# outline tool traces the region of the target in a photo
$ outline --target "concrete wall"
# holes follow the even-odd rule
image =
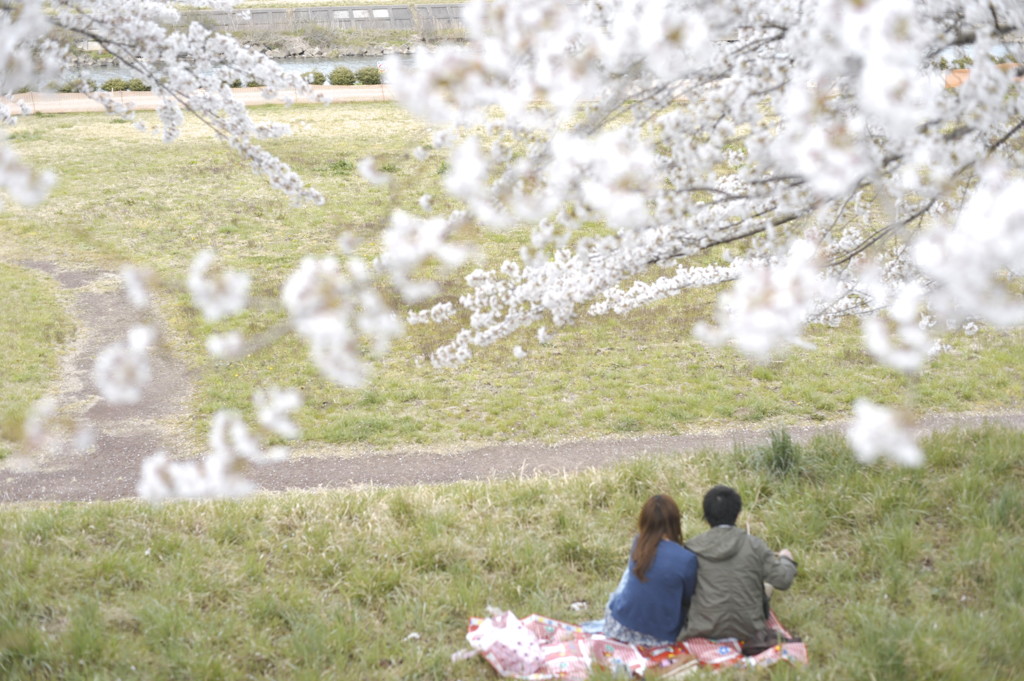
[[[314,25],[337,29],[357,30],[362,29],[411,31],[424,35],[430,35],[439,30],[462,28],[461,4],[433,4],[429,5],[379,5],[291,8],[248,9],[248,18],[244,18],[244,12],[236,10],[217,10],[182,12],[182,23],[187,24],[196,21],[209,28],[228,31],[249,29],[288,32]]]

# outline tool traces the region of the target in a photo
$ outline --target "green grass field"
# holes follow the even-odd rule
[[[23,420],[32,402],[40,398],[56,378],[59,353],[73,334],[73,325],[64,311],[60,292],[55,283],[43,273],[16,266],[0,263],[0,288],[4,293],[4,304],[0,310],[0,355],[3,359],[0,369],[0,458],[6,456],[17,441],[21,440]]]
[[[1021,433],[993,429],[931,437],[925,444],[929,464],[920,470],[860,466],[839,439],[820,439],[801,449],[774,448],[653,458],[564,478],[261,496],[232,502],[174,503],[156,507],[134,502],[0,507],[0,677],[7,679],[187,678],[194,679],[496,679],[482,659],[452,663],[448,656],[465,646],[466,619],[491,605],[573,621],[597,618],[622,569],[639,506],[651,493],[668,492],[681,503],[684,537],[703,531],[698,508],[703,490],[721,481],[738,487],[746,503],[740,521],[775,548],[790,547],[801,565],[794,587],[773,600],[781,620],[806,640],[812,660],[807,668],[774,667],[772,679],[904,679],[999,680],[1014,678],[1024,660],[1024,472]],[[576,600],[589,604],[583,612],[569,609]],[[727,678],[763,676],[730,671]]]
[[[808,333],[817,350],[797,350],[761,367],[726,349],[709,349],[691,338],[692,323],[709,316],[714,292],[698,292],[620,317],[585,319],[544,347],[526,335],[481,351],[473,362],[458,370],[435,371],[426,360],[428,353],[456,333],[456,325],[413,327],[363,390],[341,390],[315,375],[301,343],[290,338],[230,364],[209,362],[202,349],[206,333],[234,328],[256,334],[282,321],[272,304],[287,273],[305,255],[331,253],[338,233],[350,232],[363,241],[360,252],[371,258],[391,205],[413,209],[421,192],[439,195],[444,157],[415,162],[408,151],[429,139],[429,131],[391,103],[259,108],[253,116],[292,123],[295,135],[268,144],[328,198],[324,207],[294,207],[245,167],[204,128],[190,121],[180,142],[168,144],[117,119],[95,114],[41,115],[23,118],[11,138],[26,160],[45,168],[59,163],[60,181],[52,197],[36,209],[8,207],[0,217],[1,254],[8,263],[42,254],[69,267],[117,268],[128,261],[153,269],[164,283],[161,312],[171,326],[173,348],[188,359],[197,383],[189,419],[198,444],[209,414],[224,405],[247,410],[253,389],[270,384],[300,386],[307,404],[299,418],[307,439],[332,444],[383,448],[405,443],[451,446],[479,441],[554,440],[596,435],[678,431],[735,421],[781,423],[843,417],[859,394],[912,411],[982,410],[1017,406],[1024,395],[1022,334],[985,331],[974,337],[953,336],[951,351],[938,357],[920,377],[910,378],[875,365],[860,347],[858,326],[852,322],[837,329],[813,328]],[[228,265],[254,273],[260,305],[237,319],[209,326],[189,305],[181,284],[192,256],[201,248],[215,248]],[[517,247],[522,230],[505,233],[467,233],[479,245],[476,265],[494,263]],[[354,169],[356,161],[371,153],[399,179],[392,191],[365,182]],[[42,392],[51,375],[41,371],[35,383],[15,388],[33,396]],[[458,295],[460,272],[445,277],[445,295]],[[520,343],[531,353],[525,361],[513,361],[510,347]],[[17,396],[14,414],[31,400]]]
[[[776,668],[774,679],[1013,679],[1024,660],[1022,434],[994,430],[933,436],[924,443],[929,462],[921,471],[857,465],[840,439],[823,439],[801,449],[774,448],[649,459],[569,477],[389,490],[377,489],[257,496],[243,501],[149,505],[133,502],[0,506],[0,678],[491,679],[494,675],[479,659],[453,665],[448,656],[464,646],[465,619],[492,605],[569,620],[595,619],[620,573],[639,506],[652,492],[671,492],[684,508],[684,535],[702,531],[697,507],[703,490],[720,481],[737,486],[745,497],[750,531],[795,552],[802,568],[794,590],[776,599],[778,615],[808,642],[813,660],[807,669]],[[12,448],[28,405],[52,385],[60,352],[74,331],[55,281],[14,263],[47,258],[64,267],[115,269],[127,261],[153,269],[161,280],[160,311],[172,329],[166,341],[187,360],[197,387],[187,416],[198,444],[207,414],[225,405],[248,409],[250,391],[270,383],[302,387],[307,400],[299,422],[313,442],[387,448],[416,442],[453,448],[477,441],[550,440],[623,433],[673,432],[709,425],[827,420],[845,415],[857,395],[913,411],[1015,408],[1021,403],[1024,369],[1021,334],[989,331],[950,339],[952,348],[913,380],[874,365],[860,348],[855,324],[808,332],[817,350],[799,350],[766,365],[754,365],[727,349],[708,349],[691,339],[691,324],[709,314],[712,291],[670,300],[623,318],[588,319],[543,347],[524,337],[485,350],[462,370],[434,371],[424,356],[454,332],[454,326],[412,329],[363,390],[341,390],[316,377],[295,339],[282,341],[233,364],[211,363],[201,353],[204,334],[235,327],[255,333],[280,322],[280,313],[266,305],[302,254],[328,254],[341,231],[357,234],[368,258],[391,205],[411,208],[421,192],[438,193],[443,157],[416,164],[407,151],[430,133],[389,103],[258,109],[253,116],[292,122],[298,134],[269,145],[329,198],[325,207],[291,207],[195,123],[174,146],[103,115],[26,116],[11,135],[16,148],[34,165],[59,168],[61,178],[52,198],[36,209],[7,206],[0,216],[0,281],[9,303],[0,317],[2,452]],[[208,325],[190,308],[180,283],[195,251],[215,247],[229,265],[253,272],[261,304],[236,321]],[[393,193],[362,181],[353,164],[371,152],[401,180]],[[521,233],[477,234],[480,264],[510,253]],[[527,360],[512,361],[510,347],[520,342],[531,352]],[[457,292],[458,272],[446,279],[446,295]],[[569,610],[576,600],[590,604],[583,613]]]

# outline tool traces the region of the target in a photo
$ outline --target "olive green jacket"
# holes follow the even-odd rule
[[[733,526],[718,526],[684,543],[698,558],[697,585],[690,607],[687,626],[680,638],[696,637],[752,639],[765,629],[766,598],[763,585],[767,583],[781,590],[788,589],[797,573],[797,563],[789,558],[780,557],[768,548],[764,541]]]

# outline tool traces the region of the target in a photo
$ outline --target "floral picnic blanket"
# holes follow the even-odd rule
[[[473,649],[453,654],[453,660],[482,655],[501,676],[532,681],[542,681],[552,679],[585,680],[593,667],[623,671],[635,677],[654,678],[680,678],[702,667],[720,668],[733,666],[762,667],[781,661],[804,664],[809,660],[804,642],[784,642],[753,656],[743,656],[739,640],[693,638],[670,645],[649,647],[628,644],[596,634],[587,634],[580,626],[533,614],[519,621],[512,612],[493,610],[487,618],[471,618],[466,637]],[[772,612],[766,626],[788,639],[790,635]]]

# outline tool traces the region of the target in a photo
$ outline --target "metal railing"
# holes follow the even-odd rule
[[[213,30],[231,31],[246,30],[292,31],[311,26],[318,26],[335,29],[354,30],[366,29],[411,31],[424,35],[431,35],[439,31],[462,28],[462,4],[430,4],[426,5],[380,5],[253,9],[247,10],[210,10],[182,12],[180,24],[186,25],[195,21]]]

